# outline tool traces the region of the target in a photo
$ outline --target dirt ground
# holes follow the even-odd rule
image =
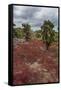
[[[19,41],[14,43],[13,46],[13,84],[15,85],[19,84],[17,85],[22,84],[27,84],[42,83],[47,83],[58,82],[58,45],[57,43],[53,43],[49,48],[49,50],[46,50],[45,48],[45,44],[40,40],[31,40],[33,41],[26,42],[22,42],[22,43]]]

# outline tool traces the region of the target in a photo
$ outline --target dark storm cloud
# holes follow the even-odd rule
[[[15,18],[19,19],[18,18],[22,18],[22,19],[30,19],[33,18],[34,13],[37,12],[39,10],[39,8],[34,8],[34,7],[24,7],[24,9],[22,11],[19,11],[19,14],[14,11],[14,14],[15,14]],[[18,9],[15,8],[14,10],[18,10]],[[20,10],[20,9],[19,10]]]
[[[34,13],[38,11],[38,8],[26,8],[22,14],[22,18],[27,19],[32,19],[34,14]]]
[[[38,7],[34,7],[20,6],[14,6],[14,23],[18,26],[19,26],[23,23],[27,23],[31,24],[32,28],[35,29],[40,28],[44,21],[45,20],[50,20],[53,24],[54,22],[55,28],[56,30],[58,26],[58,9],[56,8],[50,8]]]

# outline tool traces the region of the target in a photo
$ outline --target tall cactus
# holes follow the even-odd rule
[[[49,21],[44,21],[43,25],[41,26],[42,34],[42,40],[45,42],[46,46],[47,51],[49,47],[54,40],[54,29],[53,31],[54,26],[52,22],[48,20]]]

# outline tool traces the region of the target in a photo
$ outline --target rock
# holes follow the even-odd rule
[[[47,72],[48,70],[44,68],[43,71]]]
[[[40,50],[45,51],[45,48],[44,47],[40,47]]]

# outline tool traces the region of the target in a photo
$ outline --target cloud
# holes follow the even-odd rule
[[[32,27],[32,29],[40,29],[41,25],[43,24],[44,20],[50,20],[53,24],[54,22],[55,27],[56,28],[53,28],[57,30],[58,24],[58,8],[53,8],[47,7],[49,8],[45,7],[34,7],[28,6],[30,7],[26,6],[14,6],[13,15],[13,21],[16,25],[17,27],[21,26],[22,23],[29,23]]]

